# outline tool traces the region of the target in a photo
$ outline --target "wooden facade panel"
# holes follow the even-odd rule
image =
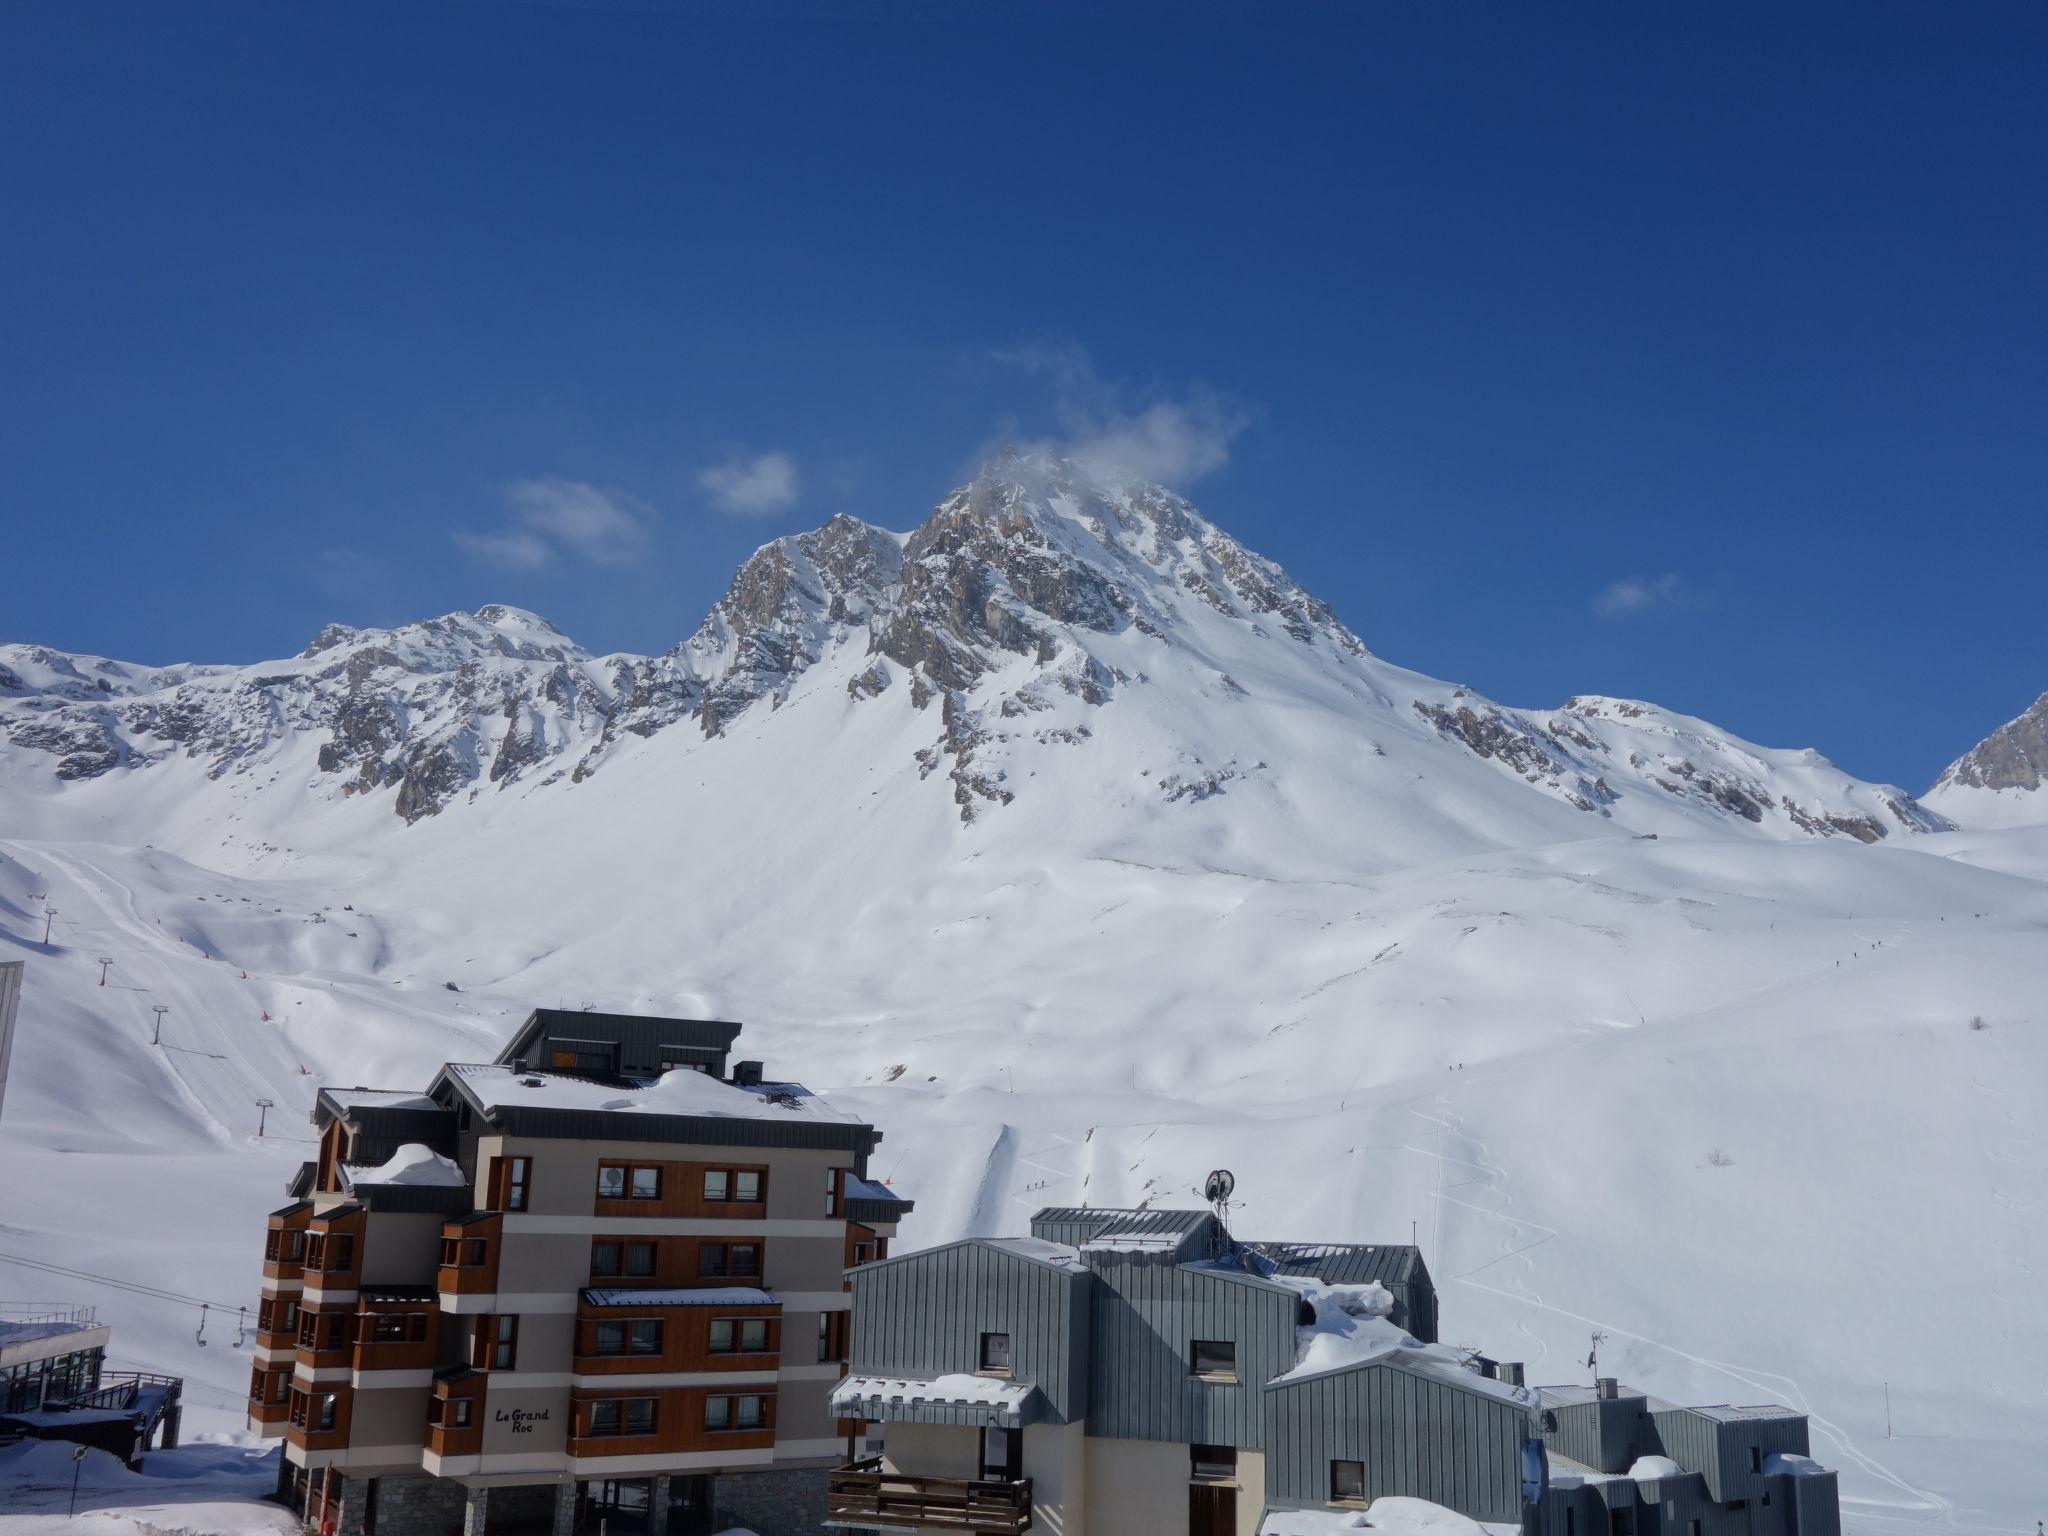
[[[779,1304],[745,1306],[594,1307],[586,1303],[579,1308],[575,1339],[575,1371],[585,1375],[696,1371],[775,1372],[780,1364],[782,1323]],[[624,1324],[651,1321],[658,1325],[659,1349],[653,1352],[599,1354],[599,1327],[603,1324]],[[766,1349],[755,1351],[739,1349],[746,1330],[741,1325],[750,1319],[766,1323]],[[731,1323],[734,1348],[713,1350],[714,1323]]]
[[[759,1390],[747,1388],[667,1388],[638,1391],[631,1390],[579,1389],[572,1395],[569,1449],[575,1457],[636,1456],[682,1452],[715,1452],[772,1448],[775,1439],[776,1399],[773,1386]],[[654,1430],[645,1434],[593,1433],[594,1404],[609,1401],[651,1401],[654,1406]],[[706,1400],[715,1397],[730,1399],[745,1395],[764,1398],[764,1423],[759,1429],[712,1429],[707,1424]]]
[[[729,1161],[686,1161],[651,1158],[605,1158],[599,1165],[599,1186],[592,1189],[593,1213],[600,1217],[653,1217],[760,1221],[766,1218],[769,1172],[768,1165],[739,1158]],[[604,1168],[628,1169],[625,1182],[630,1189],[633,1168],[656,1170],[657,1190],[653,1197],[608,1198],[599,1193]],[[707,1173],[724,1173],[728,1196],[737,1192],[739,1173],[751,1174],[758,1182],[758,1198],[746,1202],[731,1197],[722,1200],[707,1198]]]
[[[767,1239],[736,1224],[734,1232],[713,1237],[637,1234],[627,1226],[592,1237],[588,1284],[608,1288],[642,1286],[667,1288],[708,1287],[760,1283],[767,1267]],[[599,1268],[599,1251],[602,1244],[619,1246],[618,1271]],[[733,1247],[751,1245],[754,1259],[751,1268],[733,1270]],[[627,1252],[629,1245],[643,1255],[651,1252],[651,1269],[636,1263],[638,1255]]]

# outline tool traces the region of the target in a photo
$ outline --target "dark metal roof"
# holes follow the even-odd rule
[[[721,1053],[728,1051],[743,1027],[736,1022],[537,1008],[512,1036],[494,1061],[501,1066],[530,1056],[540,1038],[606,1041],[620,1046],[622,1055],[633,1056],[638,1049],[650,1056],[666,1045],[705,1048]]]
[[[1272,1262],[1278,1273],[1296,1276],[1311,1276],[1328,1284],[1361,1284],[1376,1282],[1391,1286],[1420,1279],[1427,1283],[1427,1272],[1418,1247],[1411,1245],[1389,1244],[1372,1245],[1246,1240],[1242,1242]]]
[[[906,1199],[873,1199],[850,1197],[845,1202],[845,1214],[849,1220],[866,1225],[898,1221],[914,1209],[914,1202]]]
[[[314,1161],[306,1161],[301,1163],[296,1171],[286,1184],[286,1192],[296,1200],[302,1198],[311,1193],[316,1178],[317,1166]]]
[[[510,1135],[546,1138],[720,1146],[745,1146],[845,1150],[860,1154],[869,1153],[883,1138],[872,1126],[855,1122],[798,1119],[782,1120],[664,1115],[635,1112],[487,1105],[456,1072],[444,1068],[433,1086],[449,1085],[493,1126]]]
[[[280,1219],[292,1216],[303,1210],[307,1209],[312,1205],[312,1201],[308,1199],[299,1199],[270,1213],[268,1219]]]
[[[466,1186],[372,1185],[353,1189],[354,1199],[371,1210],[383,1212],[437,1213],[456,1216],[470,1212],[475,1204],[473,1192]]]

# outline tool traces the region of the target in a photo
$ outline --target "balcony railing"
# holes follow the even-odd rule
[[[882,1471],[878,1457],[828,1473],[827,1522],[832,1523],[870,1523],[887,1529],[902,1526],[973,1532],[1022,1533],[1032,1526],[1031,1480],[977,1480],[915,1476]]]

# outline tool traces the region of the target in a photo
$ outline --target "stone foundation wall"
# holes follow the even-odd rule
[[[822,1468],[720,1474],[714,1480],[712,1499],[719,1517],[726,1523],[751,1529],[761,1536],[818,1536],[826,1515],[827,1470]]]
[[[458,1536],[462,1532],[466,1489],[455,1480],[421,1476],[382,1477],[376,1480],[375,1521],[377,1536]]]

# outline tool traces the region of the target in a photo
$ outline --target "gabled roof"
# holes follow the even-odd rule
[[[892,1254],[845,1271],[849,1276],[860,1277],[879,1270],[926,1260],[939,1254],[966,1247],[981,1247],[1070,1275],[1083,1276],[1089,1273],[1078,1252],[1070,1246],[1030,1237],[991,1238],[969,1237],[938,1245]]]

